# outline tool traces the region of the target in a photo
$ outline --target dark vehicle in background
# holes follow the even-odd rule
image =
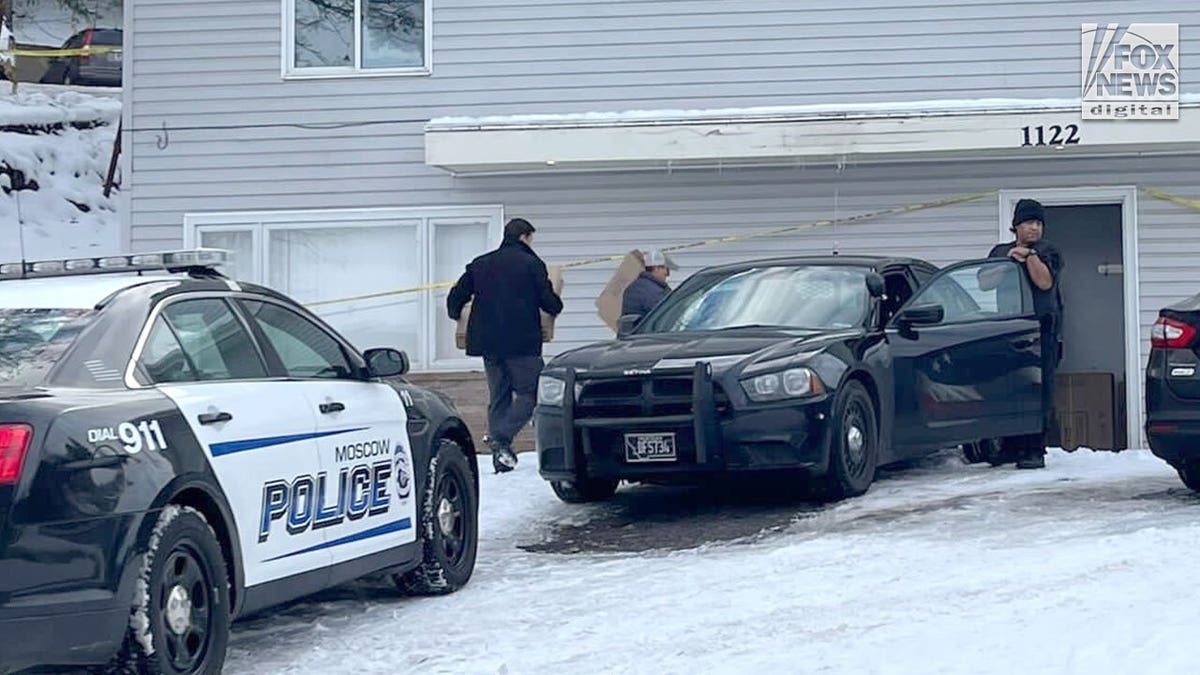
[[[826,256],[760,260],[705,269],[685,281],[635,326],[633,317],[623,318],[619,338],[566,352],[548,362],[539,384],[536,430],[539,471],[563,501],[580,502],[610,497],[620,482],[693,482],[738,472],[797,471],[817,480],[832,499],[862,494],[872,484],[877,467],[956,445],[1041,431],[1040,396],[1040,333],[1027,280],[1016,263],[1005,259],[967,261],[941,270],[922,260],[906,258]]]
[[[1183,483],[1193,490],[1200,491],[1200,339],[1200,295],[1196,295],[1161,309],[1151,334],[1151,348],[1147,365],[1145,397],[1146,415],[1145,428],[1151,451],[1176,469]]]
[[[52,59],[41,82],[51,84],[106,86],[118,87],[122,85],[122,61],[123,31],[119,29],[101,28],[88,28],[73,35],[64,42],[61,49],[80,49],[99,48],[95,54],[65,57],[57,57]]]

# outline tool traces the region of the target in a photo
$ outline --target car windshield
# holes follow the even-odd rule
[[[705,274],[682,286],[650,314],[639,328],[638,333],[727,330],[757,327],[822,330],[862,326],[869,308],[869,296],[866,283],[867,269],[842,265],[818,266],[767,266],[729,272]]]
[[[33,386],[41,383],[48,372],[65,352],[79,333],[88,323],[96,311],[88,309],[7,309],[0,309],[0,386]]]

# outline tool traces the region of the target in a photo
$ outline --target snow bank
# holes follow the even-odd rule
[[[115,189],[105,198],[103,186],[111,156],[122,103],[114,96],[92,95],[60,88],[21,86],[14,97],[6,88],[0,96],[0,261],[76,255],[114,254],[120,248],[119,194]],[[35,128],[56,125],[62,127],[50,133]]]

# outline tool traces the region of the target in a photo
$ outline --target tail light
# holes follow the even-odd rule
[[[1157,348],[1180,349],[1189,347],[1197,335],[1196,329],[1189,324],[1173,319],[1160,316],[1151,329],[1151,346]]]
[[[32,430],[30,426],[22,424],[0,424],[0,486],[14,485],[18,480],[32,434]]]

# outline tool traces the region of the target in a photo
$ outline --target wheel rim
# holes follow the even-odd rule
[[[461,560],[465,552],[468,538],[466,499],[466,487],[462,476],[456,470],[449,470],[443,477],[439,487],[436,503],[436,519],[439,532],[438,543],[443,557],[452,564],[457,565]]]
[[[210,602],[213,586],[210,570],[201,561],[201,555],[187,542],[181,542],[170,554],[164,566],[157,593],[161,630],[165,643],[165,654],[173,670],[177,672],[190,672],[203,660],[206,654],[212,629],[213,614]]]
[[[868,420],[862,405],[857,401],[853,401],[848,405],[845,415],[843,428],[844,432],[843,444],[846,463],[846,467],[850,474],[856,476],[862,473],[865,468],[868,459],[870,447]]]

